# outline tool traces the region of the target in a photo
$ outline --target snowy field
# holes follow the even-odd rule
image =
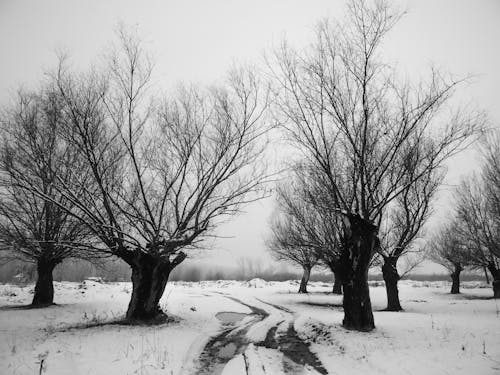
[[[121,374],[295,374],[478,374],[500,374],[500,301],[491,299],[492,290],[475,283],[464,283],[461,296],[448,295],[449,283],[401,282],[400,293],[404,312],[385,312],[385,290],[382,284],[372,286],[371,293],[377,329],[369,333],[347,331],[341,327],[343,313],[341,307],[342,297],[329,294],[332,285],[311,282],[309,295],[295,294],[298,286],[295,282],[268,282],[253,280],[249,282],[224,281],[191,283],[169,283],[162,300],[162,305],[172,318],[170,322],[159,326],[129,326],[107,323],[119,320],[125,313],[132,286],[128,283],[98,283],[91,281],[80,283],[55,283],[55,300],[59,305],[43,309],[19,309],[14,306],[30,303],[33,286],[0,285],[0,374],[102,375]]]

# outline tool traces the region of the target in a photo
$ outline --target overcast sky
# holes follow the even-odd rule
[[[120,22],[136,26],[155,57],[157,76],[163,88],[180,81],[212,82],[221,77],[233,61],[260,61],[264,51],[280,41],[285,35],[295,45],[305,45],[311,38],[314,24],[323,17],[343,17],[343,1],[329,0],[181,0],[138,1],[118,0],[0,0],[0,102],[4,103],[20,83],[29,86],[39,81],[44,70],[54,66],[56,59],[55,50],[69,50],[75,64],[83,67],[95,60],[113,40],[116,27]],[[475,75],[474,82],[462,90],[457,100],[467,102],[472,101],[489,112],[493,124],[500,124],[500,102],[498,92],[500,86],[500,0],[394,0],[395,4],[408,12],[387,38],[383,52],[386,59],[413,77],[424,76],[431,63],[458,76]],[[233,237],[219,240],[213,246],[219,250],[204,256],[205,260],[226,265],[233,265],[239,257],[246,256],[267,259],[263,243],[273,202],[269,199],[249,206],[247,212],[221,228],[221,234]],[[449,183],[454,184],[461,175],[470,171],[477,165],[474,156],[468,153],[451,161]],[[448,205],[444,198],[438,205],[438,215],[445,216]]]

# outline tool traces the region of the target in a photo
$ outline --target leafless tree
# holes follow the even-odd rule
[[[299,266],[303,269],[303,274],[298,293],[307,293],[307,286],[312,268],[318,263],[318,251],[322,246],[319,231],[322,225],[321,218],[300,194],[300,190],[292,186],[288,183],[280,185],[277,189],[277,208],[271,222],[271,236],[267,242],[267,247],[271,252],[275,259],[287,261]]]
[[[94,243],[87,228],[68,213],[76,208],[55,188],[56,179],[67,180],[71,177],[73,168],[78,168],[82,171],[81,176],[85,181],[85,170],[78,156],[69,145],[61,140],[59,132],[63,115],[61,99],[51,88],[46,86],[38,92],[19,92],[12,106],[2,111],[1,132],[3,139],[0,152],[0,248],[4,260],[17,259],[36,263],[37,277],[32,305],[37,306],[52,305],[54,300],[53,269],[67,258],[77,258],[90,259],[95,252]],[[24,181],[42,191],[46,198],[36,194],[30,189],[24,188]],[[64,205],[67,209],[62,209],[59,205]]]
[[[379,245],[378,233],[380,221],[387,207],[413,184],[425,177],[430,171],[438,169],[444,161],[467,144],[483,119],[481,114],[456,110],[445,120],[443,110],[460,82],[446,78],[434,69],[427,80],[415,85],[399,78],[393,69],[379,60],[380,46],[385,36],[399,19],[401,14],[392,10],[386,1],[369,2],[362,0],[354,0],[349,3],[347,21],[343,24],[324,22],[318,27],[315,40],[310,48],[302,52],[294,50],[285,41],[267,61],[276,91],[276,111],[291,142],[300,149],[323,175],[334,204],[329,208],[343,215],[348,236],[348,245],[341,257],[344,298],[344,326],[360,330],[370,330],[374,328],[367,278],[368,265]],[[405,171],[402,167],[410,157],[414,170],[413,179],[404,179]],[[350,182],[350,188],[345,191],[346,181]]]
[[[306,230],[310,232],[309,241],[314,243],[314,247],[318,258],[322,264],[332,271],[334,275],[334,283],[332,291],[335,294],[342,294],[342,283],[340,273],[340,256],[346,245],[346,239],[343,221],[336,212],[329,209],[332,207],[331,196],[325,188],[326,184],[322,181],[323,175],[317,173],[316,168],[308,163],[300,162],[295,164],[293,170],[297,186],[297,193],[301,196],[296,198],[307,203],[307,213],[315,218],[315,222],[302,220]]]
[[[233,70],[223,85],[206,89],[198,87],[183,87],[157,105],[150,101],[152,66],[138,38],[122,30],[119,34],[121,45],[112,56],[110,66],[103,75],[95,72],[79,75],[70,73],[63,60],[52,78],[64,103],[65,140],[81,155],[90,171],[96,191],[86,191],[76,169],[70,182],[59,180],[58,190],[79,211],[76,217],[89,228],[105,245],[103,252],[119,257],[131,266],[133,290],[126,317],[130,321],[154,320],[163,316],[159,303],[171,271],[186,258],[186,250],[199,246],[203,239],[214,235],[213,230],[220,221],[238,212],[241,206],[262,196],[266,173],[263,162],[264,134],[267,130],[265,119],[268,97],[255,75],[248,69]],[[83,189],[87,193],[82,197],[74,194],[74,189]]]
[[[491,218],[496,226],[500,226],[500,134],[498,130],[490,132],[484,137],[483,148],[483,158],[482,179],[484,186],[484,192],[486,199],[486,207]],[[494,253],[497,258],[500,258],[500,246],[493,246],[489,249]]]
[[[418,264],[422,257],[414,256],[418,253],[422,253],[424,249],[421,239],[423,226],[431,213],[431,201],[442,180],[443,174],[433,169],[429,169],[428,173],[413,182],[415,170],[413,162],[410,158],[402,167],[406,172],[402,179],[407,181],[406,187],[387,209],[387,216],[380,230],[381,244],[379,252],[383,260],[382,272],[386,287],[387,297],[387,311],[398,311],[402,310],[399,298],[398,283],[400,276],[398,272],[398,260],[403,257],[407,259],[407,271]]]
[[[472,264],[471,251],[467,242],[462,235],[463,233],[460,227],[460,222],[455,219],[441,228],[432,236],[430,240],[427,254],[429,259],[445,267],[450,272],[450,276],[452,280],[451,294],[456,294],[460,293],[460,274],[464,269]]]
[[[500,298],[500,259],[498,255],[500,247],[500,223],[494,211],[492,198],[489,194],[488,179],[489,167],[484,167],[482,176],[473,176],[463,181],[457,190],[457,209],[459,224],[461,235],[467,245],[470,265],[476,268],[482,268],[487,267],[491,274],[493,279],[492,285],[495,298]]]

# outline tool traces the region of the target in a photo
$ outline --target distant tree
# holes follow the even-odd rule
[[[343,24],[323,23],[318,27],[316,38],[308,50],[299,53],[283,43],[268,62],[276,93],[276,112],[289,139],[317,170],[331,197],[330,210],[343,217],[347,245],[342,250],[340,261],[343,287],[344,327],[367,331],[375,328],[368,286],[368,269],[373,256],[380,246],[379,227],[386,210],[411,185],[418,183],[432,170],[438,170],[449,157],[467,145],[483,121],[483,116],[472,111],[455,111],[448,119],[441,115],[441,111],[448,102],[460,82],[447,79],[436,71],[431,71],[428,79],[415,86],[399,78],[391,67],[379,60],[380,43],[402,15],[393,10],[386,1],[369,2],[362,0],[353,0],[348,3],[348,16]],[[413,178],[405,179],[405,164],[410,157],[412,161]]]
[[[407,272],[417,265],[422,257],[415,257],[416,253],[423,252],[423,245],[417,243],[425,223],[431,213],[431,201],[442,179],[443,174],[431,169],[419,179],[412,183],[411,182],[415,177],[416,170],[412,156],[408,154],[408,158],[402,167],[406,172],[402,178],[407,181],[406,187],[393,202],[392,207],[388,208],[386,223],[381,230],[381,244],[379,252],[383,260],[382,272],[386,287],[387,297],[387,311],[398,311],[402,310],[399,297],[398,284],[400,277],[398,270],[398,260],[403,257],[407,259]],[[421,152],[416,144],[415,153]]]
[[[37,306],[52,305],[54,300],[53,271],[56,266],[68,258],[91,258],[95,250],[90,231],[68,212],[75,209],[68,199],[55,188],[58,179],[65,181],[72,178],[74,169],[80,170],[81,183],[88,183],[86,168],[72,146],[62,141],[59,134],[63,117],[63,107],[61,98],[50,86],[45,86],[38,92],[27,92],[19,91],[15,103],[2,113],[1,126],[2,141],[0,152],[0,249],[4,260],[16,259],[36,263],[37,277],[32,305]],[[26,188],[25,181],[43,193],[44,197],[33,193],[32,189]],[[82,191],[76,190],[72,192],[77,198]],[[64,205],[67,209],[62,209],[59,205]]]
[[[460,293],[460,274],[466,267],[472,265],[471,252],[466,243],[463,239],[461,231],[459,227],[460,223],[456,220],[441,228],[429,241],[428,254],[429,259],[443,266],[450,272],[450,276],[452,280],[451,294],[456,294]]]
[[[290,173],[286,183],[282,183],[277,190],[278,214],[283,214],[278,224],[287,228],[287,230],[282,229],[280,238],[282,243],[293,243],[295,247],[306,249],[310,257],[314,257],[316,261],[332,271],[334,275],[334,283],[332,292],[336,294],[342,294],[342,284],[339,265],[341,251],[345,244],[344,224],[337,213],[329,209],[331,196],[325,192],[321,179],[322,176],[318,176],[315,169],[307,162],[293,162],[289,169]],[[277,228],[277,223],[273,221],[273,226]],[[273,231],[275,238],[279,237]]]
[[[330,269],[334,276],[334,280],[332,288],[332,293],[340,295],[342,294],[342,281],[340,277],[339,262],[340,248],[328,248],[320,253],[320,258],[324,265]]]
[[[500,216],[500,132],[491,132],[489,137],[486,139],[484,156],[485,162],[483,169],[483,176],[488,204],[487,207],[500,240],[500,224],[499,220]],[[489,249],[494,256],[487,266],[493,278],[493,287],[495,297],[500,298],[500,247],[497,241],[496,246],[490,246]]]
[[[500,131],[495,131],[489,133],[485,138],[484,144],[482,176],[482,181],[484,185],[484,196],[486,199],[486,210],[491,220],[496,232],[500,239],[500,210]],[[488,249],[498,258],[500,258],[500,244],[497,242],[495,247],[492,242]]]
[[[340,258],[342,251],[346,245],[346,239],[343,222],[337,213],[329,209],[332,205],[331,196],[325,189],[325,184],[321,181],[322,176],[317,174],[314,166],[304,162],[296,164],[293,170],[299,188],[297,193],[301,196],[297,198],[307,202],[309,215],[314,215],[317,219],[315,223],[303,223],[308,227],[314,224],[314,229],[310,237],[309,241],[313,243],[319,261],[333,273],[334,277],[334,281],[332,293],[337,294],[342,294],[342,284],[340,268]]]
[[[271,236],[267,243],[268,248],[276,260],[282,260],[287,261],[303,269],[303,274],[298,293],[307,293],[307,287],[312,269],[318,262],[317,242],[315,239],[317,230],[321,220],[298,192],[288,184],[277,187],[277,198],[278,206],[274,217],[271,222]]]
[[[213,235],[213,229],[223,220],[237,213],[243,205],[263,196],[263,187],[267,177],[262,153],[266,143],[262,136],[267,130],[265,119],[267,104],[267,91],[249,69],[233,70],[223,85],[206,89],[198,87],[183,87],[157,105],[153,105],[150,96],[152,65],[137,37],[123,31],[119,33],[121,45],[111,56],[109,65],[104,74],[93,72],[81,75],[71,74],[63,60],[52,78],[64,103],[64,138],[85,162],[85,167],[91,171],[92,186],[97,186],[96,191],[87,191],[76,168],[69,181],[59,180],[58,189],[71,206],[78,206],[77,218],[102,241],[102,253],[120,258],[131,267],[133,289],[126,316],[129,321],[152,321],[165,316],[158,305],[171,271],[186,259],[186,251],[200,246],[202,240]],[[83,189],[84,196],[74,196],[73,189]],[[36,188],[36,193],[48,198],[42,191]]]
[[[498,255],[500,252],[500,223],[492,201],[488,191],[488,182],[484,179],[484,172],[482,176],[473,176],[463,181],[457,190],[457,208],[458,218],[462,236],[468,247],[470,264],[476,268],[482,268],[487,267],[493,277],[492,285],[495,298],[500,298],[500,259]]]
[[[236,261],[238,267],[237,272],[237,279],[242,280],[248,280],[252,278],[261,277],[263,270],[263,265],[261,259],[252,257],[242,256],[244,257],[239,257]]]

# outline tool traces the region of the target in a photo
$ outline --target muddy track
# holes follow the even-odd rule
[[[309,343],[304,342],[298,335],[294,327],[294,320],[290,321],[286,332],[282,334],[277,334],[277,329],[284,321],[280,322],[271,328],[267,333],[265,341],[256,345],[272,349],[276,349],[283,353],[283,366],[286,374],[302,374],[303,366],[309,366],[313,368],[320,374],[329,374],[315,354],[310,351],[309,347]],[[257,300],[278,310],[293,315],[292,311],[282,306],[273,304],[256,298]]]
[[[243,324],[223,324],[224,329],[207,343],[200,356],[200,365],[195,375],[214,374],[218,375],[222,373],[225,366],[230,360],[241,354],[244,360],[247,374],[250,365],[247,361],[246,350],[251,343],[247,336],[249,329],[254,325],[268,318],[270,314],[261,308],[251,305],[231,296],[224,296],[247,307],[252,311],[252,319],[245,320]],[[313,368],[320,374],[329,374],[314,353],[310,352],[309,345],[300,338],[294,328],[292,311],[284,307],[257,299],[260,302],[289,315],[286,320],[282,320],[272,326],[266,334],[265,340],[261,342],[253,342],[255,346],[278,351],[283,354],[282,366],[286,374],[302,374],[305,366]],[[278,327],[288,321],[288,329],[284,332],[278,332]]]
[[[278,348],[284,355],[284,368],[286,373],[291,373],[295,372],[296,366],[290,364],[290,363],[287,359],[291,360],[295,364],[303,366],[309,366],[315,369],[319,373],[324,375],[329,374],[315,354],[310,351],[309,344],[300,339],[294,327],[293,322],[290,322],[286,334],[281,335],[277,338]],[[302,374],[302,367],[297,370]]]
[[[200,356],[200,365],[198,369],[195,373],[196,375],[215,374],[221,374],[225,366],[231,359],[240,354],[243,354],[250,342],[246,336],[249,329],[255,324],[267,318],[269,314],[264,310],[248,304],[236,298],[229,296],[225,297],[245,306],[249,308],[252,312],[253,318],[240,325],[222,325],[226,327],[219,334],[211,339],[205,346]]]

